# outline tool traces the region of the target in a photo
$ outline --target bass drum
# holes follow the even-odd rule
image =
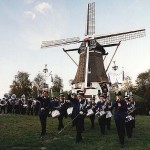
[[[73,109],[73,107],[69,107],[67,110],[67,114],[70,115],[72,115]]]
[[[54,110],[53,112],[52,110],[52,118],[56,118],[60,116],[60,112],[58,110]]]
[[[94,111],[91,109],[89,109],[87,114],[87,118],[88,117],[94,114]]]
[[[106,111],[106,118],[111,118],[112,116],[112,115],[111,111]]]

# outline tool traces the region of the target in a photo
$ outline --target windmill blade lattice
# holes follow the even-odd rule
[[[80,38],[78,37],[75,37],[71,38],[63,39],[59,40],[47,41],[43,41],[41,47],[42,48],[54,47],[59,46],[73,44],[79,43],[80,42]]]
[[[95,39],[97,39],[96,41],[103,46],[104,45],[115,44],[120,42],[121,41],[131,40],[133,39],[140,38],[145,36],[145,29],[140,29],[142,30],[137,30],[126,32],[112,34],[108,35],[100,36],[95,36]]]
[[[86,31],[85,35],[91,35],[95,34],[95,2],[91,3],[88,4],[87,16],[87,20]]]

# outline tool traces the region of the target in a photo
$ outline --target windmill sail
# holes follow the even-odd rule
[[[88,4],[87,17],[86,31],[85,35],[91,35],[95,34],[95,2],[91,3]]]
[[[60,46],[64,45],[75,44],[80,42],[80,38],[78,37],[72,37],[74,38],[61,39],[61,40],[47,41],[43,41],[41,47],[41,48],[52,47]]]
[[[104,45],[115,44],[120,42],[121,41],[131,40],[133,39],[140,38],[145,36],[145,29],[140,29],[142,30],[137,30],[126,32],[124,32],[112,34],[100,36],[95,36],[95,39],[97,39],[97,42],[103,46]]]

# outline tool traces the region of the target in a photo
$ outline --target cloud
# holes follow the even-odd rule
[[[25,11],[24,13],[25,17],[30,18],[33,20],[36,18],[36,14],[34,12],[30,11]]]
[[[50,10],[52,13],[52,6],[49,4],[45,2],[41,2],[43,3],[40,3],[36,5],[31,9],[27,11],[24,12],[24,16],[27,18],[31,18],[33,20],[38,17],[38,13],[44,14],[45,16],[46,12],[46,11]]]
[[[52,10],[52,6],[45,2],[41,2],[43,3],[40,3],[33,8],[38,12],[45,14],[45,11],[48,10]]]
[[[25,0],[23,1],[27,4],[31,4],[35,2],[37,0]]]

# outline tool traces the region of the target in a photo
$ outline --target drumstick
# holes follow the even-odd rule
[[[67,123],[67,125],[57,133],[60,134],[69,124],[77,118],[80,114],[78,114],[74,119]]]

